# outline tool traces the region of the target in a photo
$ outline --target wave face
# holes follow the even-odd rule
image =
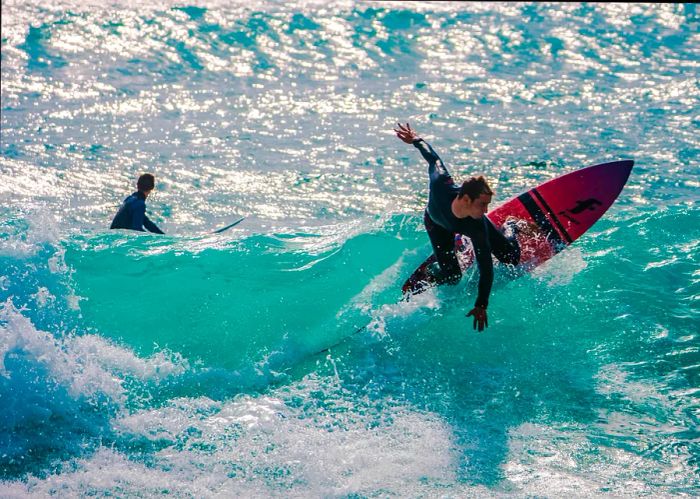
[[[244,496],[585,496],[693,495],[700,485],[698,433],[700,250],[697,9],[694,5],[397,3],[219,2],[78,2],[4,2],[2,20],[2,106],[0,152],[0,491],[2,497],[107,495]],[[402,301],[400,285],[431,251],[421,223],[428,190],[424,163],[416,151],[396,140],[390,128],[406,119],[431,142],[457,178],[482,172],[493,182],[497,203],[560,174],[603,161],[631,158],[637,163],[617,203],[590,231],[545,265],[515,279],[498,268],[489,308],[489,329],[479,335],[464,316],[476,294],[477,272],[468,273],[460,283]],[[154,172],[158,183],[147,209],[166,237],[106,230],[118,206],[142,171]],[[243,216],[245,221],[218,235],[211,232]]]

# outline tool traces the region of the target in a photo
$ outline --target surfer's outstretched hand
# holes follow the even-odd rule
[[[485,327],[488,327],[488,322],[486,309],[482,307],[474,307],[467,315],[467,317],[473,316],[474,318],[473,326],[476,331],[478,324],[478,330],[479,332],[483,331]]]
[[[413,129],[412,131],[409,123],[402,125],[401,123],[397,123],[398,129],[394,128],[398,138],[404,142],[408,144],[412,144],[416,140],[420,138]]]

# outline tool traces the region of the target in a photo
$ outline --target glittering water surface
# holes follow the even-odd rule
[[[321,2],[208,2],[4,2],[2,8],[2,130],[0,150],[0,495],[233,496],[650,496],[695,495],[700,485],[700,309],[699,111],[700,33],[695,5]],[[427,198],[426,167],[416,151],[397,140],[391,130],[398,120],[409,121],[431,142],[457,177],[484,172],[498,192],[494,205],[548,179],[590,164],[632,157],[636,167],[616,204],[587,234],[544,266],[515,280],[497,271],[487,333],[472,333],[464,314],[475,294],[475,274],[455,287],[430,291],[408,302],[400,301],[400,284],[430,252],[420,216]],[[147,204],[151,218],[168,234],[162,237],[105,230],[121,201],[144,170],[156,173],[157,185]],[[210,232],[243,216],[244,222],[220,235]]]

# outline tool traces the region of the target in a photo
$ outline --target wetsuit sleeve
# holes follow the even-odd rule
[[[474,249],[475,257],[479,270],[478,295],[475,304],[476,307],[487,307],[494,277],[493,264],[488,236],[486,233],[487,228],[484,223],[482,230],[470,237]]]
[[[145,204],[142,200],[138,200],[132,203],[131,212],[132,217],[130,229],[140,231],[144,231],[143,226],[144,226],[145,212]]]
[[[441,159],[438,155],[428,143],[422,139],[418,139],[413,142],[413,144],[421,153],[423,157],[429,164],[429,174],[432,181],[443,175],[449,176],[449,173]]]
[[[164,234],[164,232],[160,229],[144,214],[143,219],[143,226],[149,231],[153,233],[160,234]]]
[[[485,216],[485,222],[487,226],[489,243],[493,254],[501,263],[515,265],[519,263],[521,253],[519,243],[516,236],[506,237],[501,230],[497,229],[489,219]]]

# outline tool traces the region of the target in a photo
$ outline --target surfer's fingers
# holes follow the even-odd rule
[[[467,317],[473,316],[474,317],[473,322],[473,329],[475,330],[477,329],[478,315],[476,312],[476,309],[472,309],[466,316]]]

